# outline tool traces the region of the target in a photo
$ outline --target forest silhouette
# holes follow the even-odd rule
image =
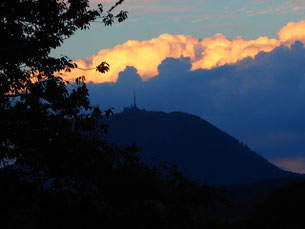
[[[205,212],[218,207],[233,207],[224,190],[203,185],[198,182],[187,179],[175,164],[155,161],[144,162],[139,159],[139,149],[134,145],[118,145],[110,143],[107,138],[108,126],[102,121],[112,114],[112,109],[101,110],[98,106],[90,105],[88,90],[83,76],[75,76],[75,82],[66,81],[59,72],[70,71],[78,66],[65,56],[58,58],[50,56],[50,51],[58,47],[78,30],[88,29],[91,22],[98,20],[106,26],[127,20],[127,12],[123,10],[115,12],[123,0],[118,1],[109,9],[105,11],[100,3],[97,9],[89,9],[89,0],[2,0],[0,4],[0,32],[2,40],[0,44],[0,112],[1,116],[0,149],[0,210],[1,228],[99,228],[103,227],[148,228],[204,228],[208,224],[210,228],[221,227],[223,223],[203,221]],[[109,71],[109,66],[105,61],[94,69],[102,73]]]

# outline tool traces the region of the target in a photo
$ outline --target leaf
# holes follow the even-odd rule
[[[105,16],[104,15],[103,22],[105,25],[106,26],[111,26],[114,22],[114,18],[113,14],[109,13]]]
[[[103,13],[103,6],[100,2],[98,5],[98,10],[99,8],[100,13]]]
[[[113,107],[106,110],[105,111],[106,117],[110,117],[108,116],[115,114],[113,112],[114,108]]]
[[[103,73],[103,74],[109,71],[110,71],[110,65],[106,62],[102,62],[101,64],[96,67],[96,71]]]
[[[124,10],[120,11],[120,13],[115,16],[119,23],[123,22],[124,21],[128,18],[128,12],[126,11],[122,11]]]
[[[84,75],[82,76],[78,76],[80,77],[75,78],[75,83],[78,85],[83,84],[85,82],[86,78]]]

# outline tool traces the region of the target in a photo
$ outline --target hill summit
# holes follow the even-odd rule
[[[144,150],[139,156],[144,160],[154,157],[162,161],[175,161],[180,169],[186,169],[185,176],[191,179],[197,179],[202,183],[218,186],[221,185],[244,184],[251,183],[261,180],[268,179],[290,177],[298,176],[296,174],[284,171],[269,162],[261,156],[252,151],[250,148],[206,121],[199,117],[185,113],[179,112],[166,113],[162,112],[149,112],[144,110],[140,110],[135,104],[131,108],[127,108],[121,113],[116,114],[107,120],[109,126],[110,140],[115,143],[126,144],[135,144]]]

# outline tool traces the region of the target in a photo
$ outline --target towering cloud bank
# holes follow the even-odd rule
[[[163,34],[158,37],[148,41],[141,42],[133,40],[128,41],[122,45],[118,45],[112,49],[101,50],[98,54],[87,58],[75,61],[80,68],[87,69],[93,68],[104,61],[108,62],[111,67],[111,71],[103,75],[93,70],[89,71],[76,70],[66,76],[69,78],[75,78],[76,75],[85,75],[87,80],[97,83],[108,82],[116,82],[119,72],[123,71],[128,66],[132,66],[136,68],[140,76],[145,80],[158,74],[158,67],[164,59],[169,57],[178,58],[182,56],[190,58],[192,67],[191,70],[202,69],[209,69],[227,64],[233,64],[245,58],[250,57],[254,58],[260,51],[269,52],[281,45],[289,46],[297,40],[299,40],[305,43],[305,20],[295,23],[289,23],[278,32],[279,40],[266,37],[260,37],[255,40],[246,40],[241,37],[237,37],[231,40],[221,34],[206,38],[202,40],[193,36],[177,35]]]

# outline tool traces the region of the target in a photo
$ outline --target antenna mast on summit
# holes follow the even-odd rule
[[[136,93],[134,88],[134,107],[136,107]]]

